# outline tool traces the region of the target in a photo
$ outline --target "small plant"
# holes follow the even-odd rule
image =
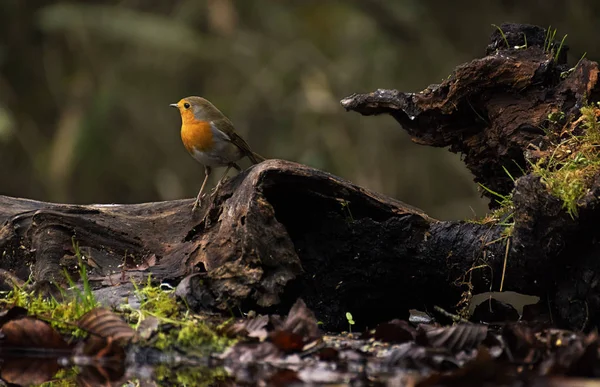
[[[566,71],[561,72],[560,76],[561,78],[562,79],[566,79],[570,74],[574,72],[581,62],[585,57],[587,53],[588,52],[584,52],[584,53],[580,58],[578,62],[577,62],[575,66]]]
[[[564,121],[565,117],[566,117],[564,112],[560,111],[556,111],[549,114],[548,115],[548,121],[552,123],[553,124],[558,124]]]
[[[510,48],[510,46],[505,35],[503,31],[500,27],[495,24],[492,24],[492,26],[496,28],[498,30],[506,45],[506,48]]]
[[[350,210],[350,201],[348,201],[344,199],[336,199],[340,202],[342,210],[342,211],[347,213],[346,220],[349,223],[354,221],[354,219],[352,214]]]
[[[491,25],[496,28],[499,32],[506,46],[506,48],[510,49],[511,48],[504,32],[498,25],[494,24]],[[528,46],[526,33],[523,33],[524,44],[520,46],[514,46],[513,48],[518,50],[521,49],[526,49]]]
[[[87,274],[87,269],[77,241],[72,236],[72,245],[78,264],[78,269],[82,285],[82,291],[75,283],[68,273],[66,269],[63,269],[65,276],[70,288],[74,293],[76,301],[75,307],[77,308],[77,313],[82,315],[88,312],[98,306],[98,304],[92,291]]]
[[[551,25],[546,30],[546,34],[544,43],[544,47],[543,47],[545,52],[550,52],[552,48],[554,39],[556,35],[557,29],[552,29]]]
[[[554,56],[554,61],[557,62],[564,43],[568,35],[566,33],[561,40],[560,44]]]
[[[350,312],[346,312],[346,318],[348,322],[349,326],[349,333],[352,333],[352,325],[356,324],[355,323],[355,322],[351,313]]]
[[[555,46],[554,40],[556,36],[557,30],[556,28],[552,29],[550,25],[546,31],[546,34],[544,44],[544,48],[543,46],[545,52],[553,54],[553,58],[555,62],[558,61],[558,58],[563,47],[565,41],[568,35],[564,35],[557,49],[554,52]]]
[[[505,195],[503,195],[479,183],[480,187],[489,193],[496,197],[496,202],[498,203],[498,207],[492,212],[484,218],[480,220],[471,220],[471,222],[481,224],[495,223],[498,225],[506,227],[504,228],[501,238],[488,243],[491,244],[501,241],[511,236],[514,228],[514,219],[513,221],[514,207],[512,193]],[[515,182],[515,178],[506,167],[502,166],[503,170],[513,183]],[[522,175],[524,175],[525,171],[517,162],[513,160]]]
[[[527,37],[525,33],[523,33],[524,43],[522,46],[515,46],[515,49],[526,49],[528,47],[527,38]]]
[[[496,201],[499,205],[497,209],[493,211],[490,215],[483,219],[481,223],[498,222],[498,224],[508,227],[512,227],[514,224],[514,222],[508,222],[513,216],[514,208],[512,198],[512,194],[503,195],[489,188],[482,184],[479,184],[480,187],[491,194],[497,198]],[[505,168],[506,173],[514,180]]]

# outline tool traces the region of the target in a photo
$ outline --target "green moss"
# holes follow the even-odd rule
[[[585,137],[587,141],[595,145],[600,145],[600,125],[598,122],[598,116],[600,112],[598,108],[598,102],[595,106],[586,106],[581,108],[582,120],[582,124],[586,131]]]
[[[134,283],[135,292],[141,303],[140,312],[137,316],[138,321],[146,315],[156,317],[161,324],[169,324],[169,329],[165,331],[159,331],[151,340],[151,345],[163,351],[176,346],[179,350],[183,350],[189,354],[199,355],[203,356],[212,352],[220,352],[233,343],[232,339],[220,335],[199,316],[191,314],[177,302],[173,290],[166,290],[157,285],[153,285],[150,276],[143,288]]]
[[[78,373],[78,369],[74,367],[73,368],[59,370],[54,376],[52,381],[46,382],[41,384],[40,387],[73,387],[78,386],[77,379]]]
[[[154,376],[157,381],[170,385],[191,386],[211,386],[219,384],[218,382],[223,381],[228,377],[227,371],[220,367],[213,368],[203,367],[179,367],[175,369],[165,365],[160,365],[154,369]]]
[[[600,156],[599,152],[600,140],[600,125],[598,118],[600,111],[598,104],[581,107],[581,118],[564,128],[561,133],[571,136],[565,140],[554,138],[554,146],[547,157],[542,157],[539,161],[532,165],[533,172],[539,176],[552,195],[562,200],[563,207],[572,218],[578,217],[578,203],[588,191],[595,177],[600,171]],[[573,132],[581,134],[575,136]]]
[[[176,347],[180,350],[184,350],[188,355],[205,356],[214,352],[220,352],[235,342],[235,340],[218,334],[215,330],[197,316],[190,316],[179,320],[164,320],[165,323],[173,324],[174,326],[166,332],[159,332],[152,340],[152,346],[162,350],[166,350],[170,348]]]
[[[140,301],[140,310],[158,318],[169,318],[177,315],[180,309],[175,298],[173,290],[165,290],[158,286],[154,286],[149,275],[145,286],[141,287],[134,283],[136,295]]]

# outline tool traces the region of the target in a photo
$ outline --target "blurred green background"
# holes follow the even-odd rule
[[[189,156],[180,142],[178,113],[167,105],[189,95],[203,95],[226,113],[254,150],[269,158],[287,159],[319,168],[421,208],[439,219],[460,219],[485,214],[487,206],[457,154],[414,144],[390,116],[366,117],[344,111],[338,101],[352,93],[387,88],[416,92],[445,78],[459,64],[483,55],[493,23],[520,22],[557,27],[560,38],[567,32],[571,63],[575,63],[585,50],[589,59],[599,58],[600,44],[597,35],[600,1],[509,0],[497,1],[379,0],[120,0],[71,1],[29,0],[0,0],[0,194],[50,201],[81,203],[128,203],[194,197],[203,178],[203,168]]]

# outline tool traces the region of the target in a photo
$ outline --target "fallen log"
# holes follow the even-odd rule
[[[502,257],[503,246],[485,243],[498,238],[502,228],[463,222],[438,222],[417,209],[357,186],[327,173],[287,161],[268,160],[229,180],[219,192],[212,206],[204,205],[199,212],[191,214],[191,200],[125,205],[70,205],[46,203],[0,196],[0,248],[4,253],[1,268],[27,278],[24,262],[31,262],[35,281],[63,281],[62,268],[66,266],[73,277],[77,274],[71,240],[73,236],[87,260],[91,280],[99,287],[107,287],[121,299],[120,286],[128,286],[131,279],[151,274],[155,280],[176,283],[194,272],[202,280],[193,284],[202,288],[202,306],[226,310],[237,305],[247,308],[288,307],[300,295],[313,307],[319,318],[332,328],[345,327],[345,313],[350,310],[361,324],[371,324],[395,316],[411,307],[423,308],[434,303],[449,306],[459,299],[460,289],[453,284],[485,253],[490,257]],[[199,292],[191,286],[189,297]]]
[[[357,186],[325,172],[279,159],[262,162],[226,182],[213,200],[192,214],[192,200],[125,205],[77,205],[55,204],[0,196],[0,267],[9,286],[15,278],[27,279],[30,267],[37,285],[64,282],[63,267],[76,276],[76,249],[82,253],[97,291],[107,303],[119,302],[131,287],[131,282],[152,274],[154,280],[179,285],[178,292],[192,307],[226,310],[236,307],[272,312],[285,311],[300,296],[328,329],[347,329],[346,312],[352,312],[359,329],[393,318],[405,318],[410,308],[429,309],[436,305],[453,310],[459,302],[468,303],[472,294],[501,289],[540,296],[559,325],[590,328],[597,325],[600,302],[596,273],[600,272],[593,224],[597,216],[598,178],[588,188],[586,195],[577,201],[578,217],[569,216],[561,200],[553,195],[531,166],[554,146],[550,138],[564,129],[564,125],[548,125],[549,114],[562,111],[567,123],[574,123],[585,103],[596,100],[598,64],[584,59],[572,71],[565,66],[555,44],[543,41],[543,29],[530,26],[503,25],[508,47],[496,32],[486,57],[459,66],[449,79],[418,94],[386,90],[350,96],[341,101],[344,108],[366,114],[391,114],[418,143],[446,147],[463,155],[476,180],[492,192],[512,198],[505,214],[479,222],[439,221],[408,205]],[[529,45],[523,46],[523,33]]]

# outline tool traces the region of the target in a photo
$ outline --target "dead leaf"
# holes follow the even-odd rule
[[[298,299],[291,309],[283,323],[281,329],[285,331],[295,333],[303,337],[306,342],[318,339],[323,336],[318,326],[317,319],[311,310],[306,305],[302,299]]]
[[[60,334],[45,322],[31,317],[24,317],[6,322],[0,329],[0,333],[2,337],[0,341],[0,351],[3,353],[15,349],[26,349],[29,351],[38,351],[45,352],[55,350],[68,350],[69,347]]]
[[[0,376],[4,382],[22,386],[38,385],[48,381],[59,371],[60,367],[57,358],[40,359],[31,357],[15,357],[11,356],[6,358],[0,358],[2,362],[2,366],[0,370]]]
[[[122,318],[110,310],[103,308],[95,308],[80,318],[78,325],[81,329],[96,336],[107,339],[109,338],[114,341],[121,344],[125,344],[135,337],[136,333]]]
[[[305,343],[303,336],[292,332],[282,330],[278,330],[269,334],[269,339],[277,348],[286,353],[299,352],[303,350]]]
[[[288,315],[279,328],[270,333],[268,337],[271,342],[279,349],[286,353],[301,351],[307,343],[320,339],[323,336],[318,327],[316,318],[306,305],[303,300],[298,299],[291,309]]]
[[[478,347],[487,336],[488,329],[486,325],[466,324],[458,324],[458,325],[428,329],[422,326],[419,335],[419,344],[438,348],[442,347],[447,349],[451,352],[455,353],[460,351],[473,349]]]
[[[417,330],[404,320],[395,319],[385,323],[378,325],[375,330],[364,335],[360,338],[373,338],[384,342],[395,343],[402,343],[413,340],[417,334]]]
[[[266,328],[269,322],[269,316],[265,315],[258,315],[257,317],[245,320],[239,321],[227,327],[224,331],[224,333],[231,336],[235,336],[240,335],[246,337],[252,338],[256,338],[260,341],[265,340],[268,334]]]

